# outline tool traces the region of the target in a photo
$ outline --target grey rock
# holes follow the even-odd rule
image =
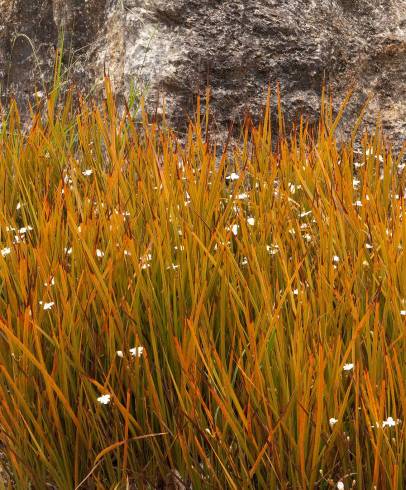
[[[365,121],[367,127],[373,126],[377,117],[381,117],[386,134],[399,146],[406,138],[406,0],[247,0],[0,0],[0,78],[3,104],[12,95],[16,96],[21,106],[26,107],[36,87],[48,84],[52,70],[54,49],[58,42],[58,32],[64,31],[67,48],[64,59],[67,81],[74,81],[82,89],[96,93],[100,91],[104,70],[110,72],[115,88],[122,101],[134,86],[146,96],[148,110],[153,114],[164,103],[171,122],[181,133],[185,128],[185,115],[192,116],[197,94],[205,96],[207,84],[211,89],[211,114],[214,133],[224,134],[232,120],[238,126],[248,114],[256,120],[260,117],[268,84],[274,89],[279,81],[288,128],[303,113],[313,122],[318,116],[323,78],[330,85],[336,107],[352,86],[355,92],[339,130],[342,136],[348,135],[355,117],[368,95],[373,95]]]

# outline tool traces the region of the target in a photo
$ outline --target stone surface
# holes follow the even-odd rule
[[[337,104],[352,85],[356,92],[340,130],[344,134],[368,94],[373,95],[367,120],[371,124],[380,113],[386,133],[398,143],[406,139],[406,0],[259,0],[0,0],[0,76],[3,104],[13,94],[25,108],[33,93],[49,82],[58,32],[65,32],[65,74],[66,80],[73,80],[82,88],[97,92],[105,68],[111,75],[117,92],[127,97],[133,85],[146,94],[148,107],[151,113],[165,100],[167,112],[173,124],[182,132],[186,114],[191,114],[198,94],[204,95],[207,84],[211,86],[211,106],[214,130],[223,134],[231,120],[241,122],[246,114],[259,117],[268,82],[275,88],[276,80],[280,82],[287,121],[292,123],[302,111],[311,119],[317,117],[322,83],[324,76],[331,85]]]

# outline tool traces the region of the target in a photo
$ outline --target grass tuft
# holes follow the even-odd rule
[[[167,126],[146,120],[138,126],[129,114],[118,115],[108,79],[101,108],[69,93],[61,106],[55,90],[47,100],[46,118],[34,110],[31,130],[23,132],[16,104],[12,104],[0,132],[0,439],[9,474],[18,488],[130,488],[154,488],[170,480],[181,480],[189,488],[331,488],[342,482],[345,488],[403,489],[406,485],[405,451],[406,375],[405,323],[406,319],[406,227],[403,215],[405,183],[403,153],[396,155],[384,143],[380,128],[362,137],[362,150],[355,150],[351,141],[339,148],[334,134],[345,105],[335,118],[323,96],[320,124],[312,131],[303,119],[290,136],[285,134],[280,100],[277,129],[271,126],[270,95],[259,127],[246,126],[235,149],[216,158],[217,150],[207,142],[208,119],[192,121],[185,141],[181,143]]]

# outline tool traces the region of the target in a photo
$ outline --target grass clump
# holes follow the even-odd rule
[[[156,488],[171,477],[181,479],[187,488],[344,488],[404,489],[405,485],[405,416],[406,226],[403,218],[405,179],[401,154],[395,156],[383,144],[381,131],[363,137],[358,153],[350,142],[339,149],[333,133],[338,123],[323,98],[319,126],[312,132],[303,121],[290,136],[284,134],[281,110],[277,129],[271,127],[269,99],[261,125],[244,129],[239,145],[218,157],[205,138],[208,122],[196,117],[182,145],[165,125],[160,127],[144,118],[141,128],[128,115],[118,116],[107,79],[106,98],[102,108],[80,101],[76,107],[70,93],[59,110],[54,96],[48,99],[46,120],[36,113],[29,133],[22,131],[16,106],[12,106],[0,133],[0,434],[3,452],[17,488],[129,488]]]

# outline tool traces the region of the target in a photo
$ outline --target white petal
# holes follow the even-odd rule
[[[396,422],[391,416],[386,419],[388,420],[383,421],[382,426],[382,427],[389,426],[387,427],[392,427],[396,426]]]
[[[239,175],[236,173],[232,172],[229,176],[226,176],[226,180],[229,180],[234,181],[239,179]]]
[[[111,399],[111,395],[110,394],[106,394],[97,398],[97,401],[102,404],[106,405],[110,403]]]
[[[140,346],[139,346],[137,347],[136,347],[129,349],[130,354],[134,357],[141,357],[144,351],[144,347]]]
[[[2,249],[1,252],[2,257],[4,257],[10,254],[11,252],[11,251],[10,247],[6,247]]]

